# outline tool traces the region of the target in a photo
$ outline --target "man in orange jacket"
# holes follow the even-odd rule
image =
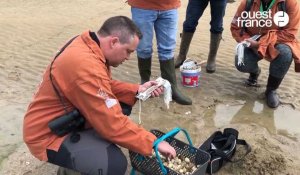
[[[156,83],[152,80],[141,85],[112,80],[110,66],[117,67],[125,61],[136,48],[142,36],[140,31],[129,18],[122,16],[117,16],[107,19],[97,33],[87,31],[69,41],[59,52],[45,71],[42,81],[25,115],[23,129],[23,137],[30,151],[36,158],[89,175],[109,174],[114,175],[124,174],[127,167],[126,158],[116,144],[144,155],[152,155],[153,142],[157,139],[154,135],[134,123],[123,113],[130,114],[132,105],[136,102],[136,94],[145,90]],[[160,153],[168,157],[176,157],[175,149],[166,142],[162,142],[157,146]],[[158,88],[151,96],[159,96],[162,92],[162,88]],[[82,125],[85,120],[84,129],[79,130],[78,126]]]
[[[239,6],[231,24],[231,33],[235,40],[240,43],[244,41],[248,42],[249,46],[244,49],[243,61],[239,60],[237,55],[235,59],[235,66],[240,72],[251,73],[247,81],[246,79],[246,84],[250,86],[256,86],[258,77],[261,71],[258,65],[258,61],[265,59],[270,62],[269,74],[266,91],[265,92],[267,104],[269,107],[274,108],[278,107],[280,103],[279,97],[276,92],[288,70],[294,57],[295,69],[296,72],[300,72],[300,44],[296,37],[299,28],[300,20],[300,14],[299,3],[295,0],[243,0]],[[255,35],[261,35],[259,42],[250,38]],[[247,9],[247,3],[249,4]]]

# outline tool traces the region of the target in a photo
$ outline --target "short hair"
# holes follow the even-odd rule
[[[101,36],[105,36],[104,37],[112,35],[115,36],[117,36],[122,44],[127,43],[129,43],[132,38],[134,38],[135,34],[139,39],[142,39],[142,34],[139,28],[135,25],[131,19],[125,16],[114,16],[116,17],[112,17],[106,20],[98,31],[97,33]]]

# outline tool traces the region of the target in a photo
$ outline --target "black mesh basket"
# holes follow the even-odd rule
[[[196,148],[173,137],[169,137],[165,139],[169,144],[175,148],[177,155],[181,155],[182,157],[186,157],[190,159],[190,161],[198,167],[197,170],[192,173],[192,175],[204,175],[206,171],[207,166],[210,159],[210,155],[206,152]],[[148,156],[143,156],[137,153],[130,151],[129,152],[132,167],[139,172],[144,174],[145,175],[164,175],[157,158]],[[180,173],[168,168],[168,167],[164,166],[164,167],[167,171],[167,175],[184,175]],[[152,133],[158,138],[162,137],[162,136],[166,134],[158,130],[151,130]]]

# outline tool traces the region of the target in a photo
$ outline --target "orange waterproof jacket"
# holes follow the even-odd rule
[[[152,151],[152,145],[156,137],[151,133],[140,127],[131,121],[127,116],[123,115],[119,102],[120,101],[129,105],[133,105],[136,101],[135,96],[139,86],[135,84],[125,83],[111,79],[110,69],[106,64],[106,60],[99,46],[90,36],[88,30],[75,39],[55,61],[52,67],[52,73],[56,87],[58,87],[60,93],[63,97],[69,111],[76,108],[84,115],[87,120],[87,125],[94,128],[100,136],[114,143],[144,155],[151,155]],[[65,137],[59,137],[53,134],[47,126],[50,121],[64,114],[64,110],[62,105],[54,91],[49,78],[49,65],[41,83],[25,115],[23,129],[23,138],[32,154],[40,160],[47,160],[46,149],[54,150],[58,150]]]
[[[241,26],[238,26],[238,19],[241,19],[241,14],[245,9],[246,4],[246,0],[243,0],[239,6],[231,24],[231,32],[234,39],[238,42],[240,42],[256,34],[261,34],[262,36],[259,41],[259,45],[258,52],[261,56],[261,57],[267,59],[265,60],[271,61],[276,58],[279,53],[275,48],[275,44],[279,43],[283,43],[287,45],[291,48],[295,64],[295,70],[300,73],[300,44],[297,39],[297,35],[299,27],[300,21],[300,11],[299,4],[296,0],[276,0],[275,4],[272,6],[271,10],[272,20],[274,19],[275,13],[279,11],[278,6],[278,2],[285,1],[286,5],[286,12],[289,17],[289,23],[285,27],[281,28],[274,24],[274,20],[271,27],[247,27],[247,29],[242,36],[240,36]],[[260,11],[261,0],[254,0],[252,7],[251,6],[250,12],[256,12]]]
[[[167,10],[176,9],[180,7],[181,3],[181,1],[179,0],[128,0],[128,4],[133,7],[138,8],[152,10]]]

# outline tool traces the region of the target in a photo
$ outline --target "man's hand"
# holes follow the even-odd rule
[[[143,92],[147,89],[152,86],[157,85],[157,82],[155,81],[149,81],[139,86],[138,93]],[[164,90],[163,86],[161,86],[159,87],[152,92],[151,95],[153,97],[157,97],[161,94],[163,94],[163,88]]]
[[[252,39],[248,38],[250,39],[246,39],[244,40],[250,43],[250,46],[248,47],[255,49],[256,49],[260,46],[259,45],[258,41],[256,41]]]
[[[159,143],[158,146],[158,150],[164,157],[172,159],[176,157],[176,152],[174,148],[167,142],[165,141],[163,141]]]

